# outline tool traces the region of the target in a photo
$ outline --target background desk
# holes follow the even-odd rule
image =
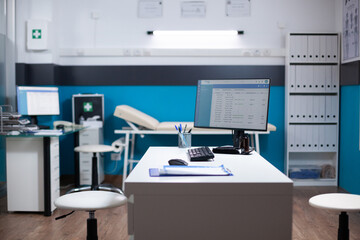
[[[8,211],[19,211],[44,212],[44,216],[50,216],[55,207],[53,203],[56,198],[60,196],[59,149],[59,136],[52,135],[44,136],[37,136],[29,134],[23,134],[15,136],[6,136],[6,157],[7,197]],[[73,128],[62,135],[76,133],[83,128]]]
[[[180,149],[176,147],[150,147],[141,160],[128,177],[125,183],[125,193],[129,199],[128,206],[128,230],[135,240],[152,239],[170,239],[174,240],[193,239],[244,239],[248,240],[257,239],[266,239],[287,240],[291,239],[292,227],[292,194],[293,182],[263,158],[255,152],[249,156],[215,154],[215,161],[204,163],[190,163],[190,165],[223,165],[231,170],[234,176],[190,177],[149,177],[149,168],[160,167],[167,165],[167,161],[172,158],[188,159],[185,149]]]

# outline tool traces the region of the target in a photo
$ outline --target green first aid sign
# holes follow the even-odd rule
[[[41,39],[42,38],[41,29],[32,29],[32,39]]]
[[[84,102],[83,105],[83,111],[86,112],[92,112],[93,110],[93,103],[91,102]]]

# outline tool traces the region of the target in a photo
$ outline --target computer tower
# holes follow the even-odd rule
[[[104,98],[103,94],[77,94],[72,96],[72,119],[73,123],[87,126],[87,128],[81,131],[78,135],[77,144],[79,145],[86,145],[103,144],[103,137],[104,105]],[[91,185],[91,179],[92,153],[76,153],[75,162],[75,178],[76,185]],[[98,176],[99,184],[104,181],[104,157],[100,154],[98,154]]]

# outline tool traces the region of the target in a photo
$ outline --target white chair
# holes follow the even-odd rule
[[[360,195],[351,194],[343,193],[330,193],[326,194],[321,194],[313,197],[309,199],[309,204],[314,207],[324,209],[340,212],[339,219],[338,240],[349,240],[348,217],[347,212],[356,212],[360,211]]]
[[[55,200],[55,206],[60,209],[65,209],[72,210],[72,212],[68,214],[56,218],[56,220],[67,216],[75,211],[81,210],[82,211],[89,211],[89,217],[87,220],[87,240],[98,240],[97,231],[97,220],[95,217],[95,211],[98,210],[111,208],[118,207],[125,204],[127,202],[127,198],[122,194],[106,191],[83,191],[81,192],[77,192],[66,194],[60,197]]]

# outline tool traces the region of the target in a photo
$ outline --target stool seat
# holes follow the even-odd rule
[[[103,209],[118,207],[126,203],[128,199],[123,195],[117,193],[104,191],[84,191],[82,192],[77,192],[64,195],[56,199],[54,203],[57,208],[61,209],[78,210],[89,211],[93,211]]]
[[[351,194],[345,193],[329,193],[327,194],[321,194],[313,197],[309,199],[309,204],[314,207],[325,209],[337,211],[343,211],[347,212],[356,211],[360,211],[360,195]]]
[[[109,152],[114,151],[114,147],[108,145],[104,145],[98,144],[100,145],[85,145],[77,146],[74,150],[77,152],[96,153]]]

